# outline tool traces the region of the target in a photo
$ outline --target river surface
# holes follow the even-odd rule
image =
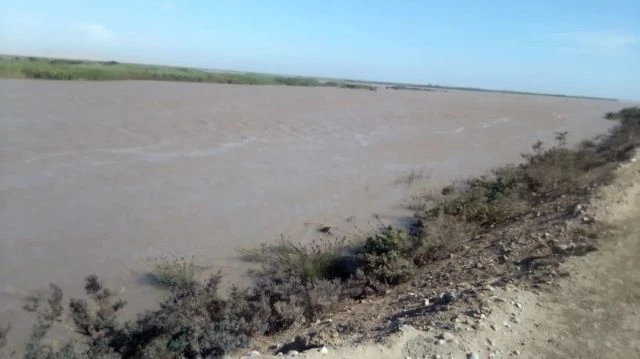
[[[231,278],[241,278],[247,266],[238,260],[237,249],[275,240],[282,234],[303,242],[323,237],[316,229],[323,224],[334,226],[334,233],[363,233],[380,223],[393,224],[411,214],[403,208],[403,201],[420,189],[434,187],[453,178],[475,174],[509,161],[517,161],[536,139],[550,140],[554,131],[570,130],[569,138],[574,141],[603,133],[610,124],[601,119],[604,113],[625,107],[623,103],[549,97],[453,91],[435,92],[382,90],[375,92],[345,89],[146,82],[73,82],[0,80],[0,320],[22,321],[20,302],[26,292],[46,288],[49,282],[60,284],[67,296],[80,294],[84,276],[95,272],[112,287],[122,292],[132,312],[155,302],[159,293],[140,278],[155,264],[153,258],[164,255],[193,257],[196,262],[221,270]]]

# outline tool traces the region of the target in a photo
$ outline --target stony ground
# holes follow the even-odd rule
[[[609,228],[596,241],[581,243],[560,243],[555,250],[572,251],[574,255],[559,263],[546,264],[549,270],[537,271],[535,276],[525,273],[515,276],[500,268],[499,262],[467,263],[463,272],[470,283],[448,283],[451,290],[433,294],[417,284],[424,284],[429,278],[423,277],[380,298],[375,298],[356,303],[345,312],[300,331],[301,336],[294,341],[295,331],[287,333],[278,344],[273,338],[257,345],[258,350],[245,355],[280,352],[279,356],[299,356],[309,358],[505,358],[513,357],[532,358],[640,358],[640,269],[640,162],[633,160],[618,168],[615,182],[594,192],[575,221],[582,222],[596,222]],[[431,288],[445,288],[438,283],[459,279],[454,271],[446,272],[447,261],[443,261],[442,273],[431,277]],[[529,259],[536,245],[513,245],[512,252],[519,258]],[[554,231],[554,225],[548,224],[549,231],[530,236],[534,241],[562,235]],[[550,256],[534,256],[533,261],[549,261]]]

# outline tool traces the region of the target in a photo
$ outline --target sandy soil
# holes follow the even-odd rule
[[[601,189],[592,205],[591,212],[598,220],[612,225],[611,233],[599,243],[599,250],[582,257],[571,257],[561,268],[570,274],[549,290],[541,291],[527,290],[508,285],[504,288],[493,288],[484,294],[491,305],[491,313],[482,319],[479,328],[450,336],[439,330],[421,331],[407,325],[384,343],[337,349],[327,348],[328,353],[322,354],[316,349],[300,354],[306,358],[468,358],[472,352],[479,358],[640,358],[640,247],[640,162],[635,161],[624,165],[618,170],[616,183]],[[448,339],[438,344],[439,338]]]

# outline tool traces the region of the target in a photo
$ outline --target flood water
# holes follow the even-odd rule
[[[401,206],[410,193],[455,177],[478,173],[506,161],[517,161],[536,139],[552,139],[554,131],[568,130],[573,141],[603,133],[609,124],[601,118],[604,113],[624,107],[622,103],[561,98],[469,92],[367,91],[343,89],[144,82],[64,82],[1,80],[0,89],[0,319],[21,320],[20,301],[24,294],[57,282],[70,296],[81,292],[83,277],[95,272],[113,288],[121,291],[133,310],[149,305],[158,294],[153,288],[140,284],[142,275],[153,266],[152,258],[162,255],[194,256],[196,262],[219,268],[233,278],[239,278],[246,266],[237,260],[237,248],[278,239],[281,233],[301,242],[322,237],[316,230],[321,223],[336,227],[335,233],[361,233],[381,222],[394,223],[408,214]],[[412,186],[400,180],[413,173],[425,176]]]

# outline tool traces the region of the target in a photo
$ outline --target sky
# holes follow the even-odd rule
[[[135,0],[83,1],[33,0],[27,1],[3,0],[0,4],[0,53],[21,55],[78,58],[200,67],[204,68],[371,80],[434,84],[570,94],[640,100],[640,0],[524,1],[502,0],[470,1],[284,0]]]

